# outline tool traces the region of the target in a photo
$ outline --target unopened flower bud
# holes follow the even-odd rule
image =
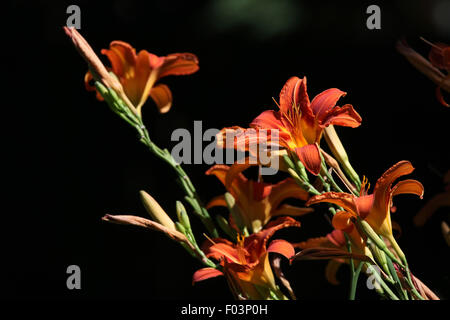
[[[226,192],[224,196],[227,205],[234,220],[234,221],[240,230],[244,233],[246,232],[246,226],[239,208],[237,207],[236,202],[233,196],[228,192]]]
[[[359,185],[361,184],[360,179],[358,175],[352,167],[349,161],[348,156],[335,130],[333,125],[330,125],[324,129],[324,136],[327,143],[333,154],[353,181]]]
[[[109,73],[104,65],[89,44],[79,32],[75,28],[71,27],[63,27],[66,34],[71,40],[76,49],[87,63],[91,72],[93,76],[94,80],[101,82],[105,87],[110,88],[114,91],[117,95],[128,107],[134,114],[134,115],[139,116],[138,112],[125,93],[123,87],[117,77],[113,76]]]
[[[176,210],[178,219],[181,224],[187,229],[191,229],[191,227],[189,217],[184,206],[180,201],[176,201]]]
[[[172,230],[176,230],[174,222],[171,219],[167,214],[161,207],[154,198],[144,191],[140,191],[140,194],[142,202],[147,211],[155,221],[156,221],[168,228]]]

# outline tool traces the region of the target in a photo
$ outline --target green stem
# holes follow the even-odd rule
[[[412,293],[420,300],[425,300],[417,290],[414,285],[414,284],[412,280],[410,270],[405,257],[403,261],[406,267],[405,269],[407,274],[407,281],[410,287]]]
[[[351,289],[349,295],[349,300],[355,300],[356,288],[357,277],[354,276],[356,275],[354,261],[352,257],[350,257],[350,262],[351,276],[350,281],[351,279],[350,286]],[[345,232],[344,234],[346,241],[347,249],[350,254],[352,253],[351,244],[350,240],[347,234]],[[358,271],[358,275],[359,277],[359,273]]]
[[[363,264],[364,263],[360,262],[355,272],[353,269],[353,273],[351,281],[351,288],[349,298],[351,300],[355,300],[356,291],[358,280]]]
[[[301,188],[310,193],[314,195],[320,195],[321,193],[313,186],[308,182],[305,182],[307,181],[301,179],[298,173],[294,169],[290,168],[287,170]]]
[[[332,176],[328,171],[324,158],[322,154],[320,154],[321,158],[321,164],[322,170],[325,175],[330,182],[332,187],[337,191],[339,192],[343,192],[343,191],[337,184],[334,180]]]
[[[141,122],[136,128],[141,135],[141,142],[148,147],[151,152],[160,159],[167,163],[176,173],[180,182],[183,186],[185,192],[191,201],[189,202],[195,213],[200,219],[207,229],[209,234],[213,237],[218,237],[219,235],[214,223],[199,197],[194,186],[189,177],[180,165],[177,163],[168,150],[159,148],[158,146],[151,141],[147,129]]]
[[[425,300],[420,294],[415,287],[411,277],[411,275],[407,260],[405,255],[401,249],[397,242],[393,236],[391,236],[387,238],[391,243],[395,251],[403,263],[403,266],[406,272],[407,276],[407,281],[412,293],[419,299],[421,300]]]
[[[403,289],[400,280],[394,267],[392,261],[389,257],[386,257],[387,263],[388,266],[391,274],[396,284],[396,288],[398,293],[402,296],[403,300],[409,300],[406,290]]]
[[[365,263],[368,268],[372,269],[373,271],[372,273],[376,279],[376,280],[381,286],[388,295],[390,299],[395,300],[399,300],[399,299],[392,291],[387,285],[370,263],[366,262]]]
[[[161,160],[167,163],[175,172],[178,176],[179,181],[188,197],[191,199],[190,203],[195,213],[201,220],[207,229],[209,234],[213,237],[218,237],[218,232],[207,210],[202,203],[197,193],[193,184],[187,174],[175,160],[167,149],[161,149],[151,141],[148,131],[143,123],[142,118],[134,113],[130,109],[117,95],[113,89],[107,88],[98,81],[96,81],[95,84],[98,90],[111,109],[129,124],[133,126],[137,130],[140,135],[140,141],[149,148],[150,151]]]

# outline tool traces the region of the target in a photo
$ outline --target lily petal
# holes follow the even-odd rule
[[[242,196],[245,196],[244,192],[246,189],[247,178],[240,172],[237,172],[231,181],[230,185],[227,189],[233,196],[238,202]],[[227,175],[230,169],[230,167],[226,165],[215,165],[206,171],[206,175],[215,175],[221,182],[225,187],[227,183]]]
[[[263,182],[251,181],[253,197],[253,200],[257,201],[261,201],[269,196],[272,190],[273,186],[272,184]]]
[[[203,268],[196,271],[193,276],[193,284],[197,282],[201,281],[215,277],[219,276],[223,276],[223,273],[215,268],[207,267],[208,268]]]
[[[273,208],[278,208],[283,201],[288,198],[294,198],[302,200],[307,200],[309,196],[307,192],[300,187],[298,185],[292,178],[287,178],[272,186],[272,190],[269,196],[269,201]]]
[[[199,70],[198,61],[197,56],[191,53],[178,53],[174,54],[171,54],[166,57],[163,64],[160,68],[159,73],[159,78],[171,75],[188,75],[194,73]]]
[[[268,110],[264,111],[259,115],[250,123],[250,127],[255,128],[277,129],[281,129],[283,126],[280,113],[276,112],[273,110]]]
[[[224,243],[218,243],[211,245],[209,248],[209,252],[207,253],[207,257],[211,257],[217,259],[215,260],[219,260],[224,257],[225,258],[230,262],[234,263],[239,264],[241,263],[239,255],[237,250],[232,246],[228,244]],[[245,250],[242,247],[241,250]]]
[[[290,217],[280,217],[275,220],[268,223],[264,229],[257,233],[253,234],[245,239],[245,248],[254,255],[259,256],[265,251],[267,240],[277,231],[284,228],[289,227],[300,227],[300,224],[301,223]]]
[[[373,194],[369,195],[364,195],[359,197],[355,197],[354,199],[356,206],[357,210],[357,214],[363,219],[365,219],[370,213],[373,206],[374,202],[375,199]]]
[[[282,255],[288,259],[290,259],[294,256],[295,252],[295,251],[291,243],[281,239],[277,239],[272,241],[267,249],[267,252],[272,252],[277,253]]]
[[[391,186],[394,181],[401,176],[409,174],[415,169],[409,161],[400,161],[394,165],[389,169],[378,179],[374,189],[374,195],[375,199],[374,201],[374,205],[383,212],[388,212],[390,204],[391,196]]]
[[[315,96],[311,103],[311,108],[315,116],[320,119],[331,109],[335,106],[337,102],[341,97],[346,95],[346,93],[336,88],[331,88],[326,90]]]
[[[333,192],[327,192],[320,195],[317,195],[309,199],[306,203],[307,206],[318,203],[324,202],[336,204],[344,209],[349,212],[356,214],[357,210],[356,204],[354,200],[355,197],[352,195],[347,193]]]
[[[285,84],[282,89],[280,93],[280,110],[284,115],[288,114],[288,111],[291,110],[296,113],[298,107],[304,116],[311,119],[313,116],[308,95],[307,93],[306,78],[301,79],[297,77],[291,77]]]
[[[228,189],[232,187],[231,186],[233,182],[237,177],[243,181],[247,181],[246,177],[241,173],[252,166],[251,165],[246,163],[242,164],[236,163],[234,163],[227,171],[226,173],[224,186]]]
[[[167,113],[170,109],[172,105],[172,94],[170,90],[167,86],[163,84],[159,84],[151,89],[150,91],[150,95],[153,100],[155,103],[160,113]]]
[[[255,152],[264,150],[263,147],[269,149],[272,144],[272,133],[271,129],[260,128],[256,127],[248,128],[244,128],[237,126],[223,128],[216,136],[217,146],[221,148],[232,148],[238,150],[242,152],[247,151]],[[279,144],[279,136],[273,143]],[[251,155],[258,157],[259,153]],[[260,132],[260,130],[264,130],[264,132]],[[256,146],[259,148],[254,148]]]
[[[267,137],[267,143],[272,140],[272,134],[271,129],[278,130],[278,142],[279,144],[284,141],[290,141],[291,137],[288,130],[283,122],[281,114],[272,110],[266,110],[254,119],[250,124],[250,128],[266,129],[268,131],[266,135]]]
[[[334,230],[326,236],[329,241],[335,246],[339,248],[340,247],[342,247],[346,245],[346,239],[342,230],[334,229],[336,230]]]
[[[361,124],[362,119],[360,115],[355,111],[352,105],[347,104],[342,107],[337,107],[330,109],[322,114],[322,116],[317,119],[320,127],[324,128],[330,125],[337,125],[355,128]]]
[[[346,211],[339,211],[333,216],[332,223],[333,227],[338,230],[346,230],[353,225],[351,221],[351,219],[354,215]]]
[[[101,53],[107,56],[112,66],[112,70],[117,77],[123,77],[132,76],[132,73],[134,73],[134,68],[137,58],[135,50],[131,45],[125,42],[121,41],[111,41],[109,49],[102,49]]]
[[[100,93],[97,90],[95,86],[91,85],[91,83],[94,79],[93,76],[89,70],[85,75],[84,81],[86,90],[90,92],[95,91],[96,93],[96,97],[99,101],[103,101],[104,100]]]
[[[321,161],[320,152],[316,144],[309,144],[300,148],[296,148],[295,151],[300,160],[308,171],[317,176],[319,174],[321,166]]]
[[[410,179],[409,179],[398,182],[392,189],[392,196],[394,196],[400,194],[413,194],[417,195],[421,198],[423,198],[424,191],[424,187],[423,186],[419,181]]]
[[[210,208],[219,206],[226,207],[227,207],[227,203],[226,203],[224,195],[219,195],[210,200],[206,206],[206,209],[210,209]]]

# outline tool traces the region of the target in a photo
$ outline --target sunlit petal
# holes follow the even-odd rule
[[[267,249],[267,252],[272,252],[280,254],[289,259],[293,257],[295,253],[295,251],[291,243],[281,239],[276,239],[278,240],[273,240],[270,244]]]
[[[214,268],[206,267],[208,268],[203,268],[196,271],[193,276],[193,284],[197,282],[201,281],[215,277],[219,276],[223,276],[223,273],[220,271]]]
[[[171,75],[188,75],[194,73],[199,70],[198,62],[199,63],[197,56],[191,53],[174,53],[176,54],[171,54],[166,57],[165,58],[164,62],[161,66],[159,72],[159,78]]]
[[[321,161],[320,152],[316,144],[311,144],[298,148],[296,148],[295,151],[297,155],[308,171],[317,176],[319,174],[321,166]]]
[[[355,203],[353,195],[347,193],[333,192],[327,192],[320,195],[317,195],[309,199],[306,204],[308,206],[318,203],[325,202],[329,203],[333,203],[356,215],[357,211],[356,203]]]
[[[160,113],[165,113],[169,111],[171,107],[172,103],[172,94],[170,90],[167,86],[163,84],[159,84],[151,89],[150,91],[150,95],[153,100],[155,103]]]
[[[342,107],[337,107],[327,110],[329,111],[324,112],[322,116],[318,120],[319,125],[323,128],[327,127],[329,125],[337,125],[355,128],[361,124],[362,119],[358,113],[354,110],[353,106],[347,104]]]
[[[320,119],[331,109],[335,106],[337,102],[342,96],[346,95],[346,93],[336,88],[331,88],[326,90],[315,96],[311,103],[311,108],[315,116]]]

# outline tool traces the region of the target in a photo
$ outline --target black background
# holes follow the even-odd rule
[[[81,8],[81,32],[97,52],[114,40],[123,40],[161,56],[175,52],[194,52],[200,59],[200,71],[192,76],[163,78],[161,82],[169,85],[174,95],[173,109],[167,114],[159,115],[151,100],[145,105],[143,113],[152,138],[157,144],[171,148],[170,135],[175,128],[193,129],[193,120],[202,120],[204,129],[236,125],[245,126],[263,110],[276,107],[272,101],[290,75],[307,76],[310,98],[331,86],[348,92],[342,103],[352,103],[364,120],[358,129],[338,129],[356,170],[374,183],[381,174],[399,160],[410,160],[417,169],[411,176],[425,185],[424,201],[411,196],[399,196],[396,201],[398,209],[393,218],[404,228],[399,242],[407,255],[412,271],[443,298],[449,298],[449,251],[440,232],[440,222],[448,217],[448,211],[439,210],[423,228],[413,227],[412,217],[428,199],[444,189],[441,174],[448,170],[449,110],[438,103],[434,95],[435,85],[412,67],[394,50],[395,41],[404,36],[414,48],[425,55],[430,48],[417,38],[423,36],[433,41],[450,42],[450,33],[439,28],[432,15],[440,1],[395,1],[381,4],[382,30],[367,30],[365,9],[371,2],[268,1],[159,1],[66,2],[18,1],[9,3],[3,17],[3,98],[4,158],[2,228],[2,296],[11,298],[58,298],[231,299],[225,280],[216,278],[191,286],[191,276],[201,265],[176,244],[160,234],[129,227],[105,224],[100,219],[105,213],[147,215],[139,202],[138,191],[144,189],[153,195],[168,212],[174,214],[175,200],[183,198],[170,171],[139,143],[136,133],[84,88],[83,77],[87,67],[64,34],[67,5],[76,4]],[[331,286],[324,278],[325,262],[298,262],[285,270],[300,299],[347,299],[348,271],[344,266],[339,273],[340,286]],[[185,166],[204,201],[224,191],[218,180],[204,175],[207,165]],[[303,227],[289,237],[296,241],[324,234],[331,229],[320,209],[302,220]],[[82,290],[66,289],[66,267],[72,264],[80,265],[82,272]],[[377,297],[365,288],[363,280],[357,293],[358,298],[370,299]],[[195,230],[201,240],[201,225],[192,217]]]

